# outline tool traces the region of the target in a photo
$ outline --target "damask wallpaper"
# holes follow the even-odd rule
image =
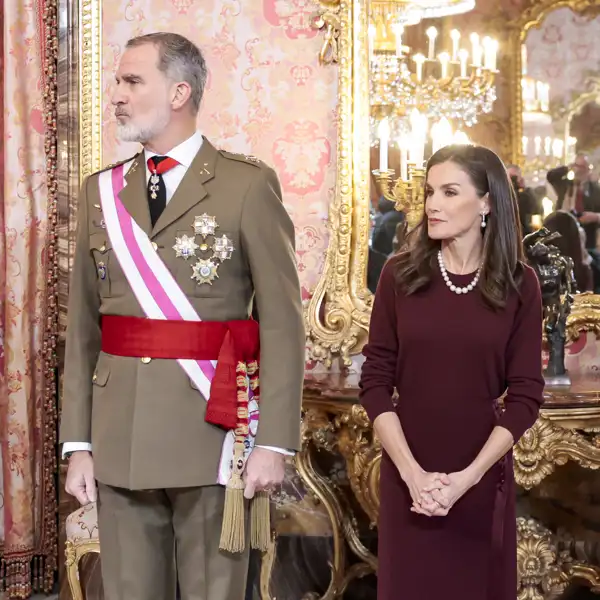
[[[318,65],[318,54],[323,36],[311,27],[311,18],[317,6],[310,0],[149,0],[112,0],[103,2],[103,46],[104,130],[103,163],[126,158],[136,151],[136,145],[121,144],[116,140],[114,115],[108,99],[113,87],[113,75],[126,42],[130,37],[155,31],[175,31],[193,40],[204,52],[209,68],[209,79],[199,119],[199,129],[217,146],[228,150],[256,155],[277,170],[283,188],[285,205],[296,226],[299,268],[305,299],[318,282],[328,242],[327,221],[328,205],[334,191],[336,172],[336,140],[337,68]]]
[[[592,19],[576,14],[568,8],[560,8],[550,13],[544,21],[539,29],[533,29],[528,32],[526,43],[528,58],[528,73],[531,77],[550,83],[550,95],[551,103],[566,104],[575,97],[577,93],[583,91],[585,79],[591,74],[598,75],[600,71],[600,18]]]

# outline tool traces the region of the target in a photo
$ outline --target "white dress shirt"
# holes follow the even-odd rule
[[[196,131],[192,136],[174,148],[165,155],[176,160],[179,164],[167,171],[162,175],[166,190],[166,203],[170,201],[203,143],[203,138],[200,132]],[[83,450],[92,452],[92,447],[90,443],[78,442],[64,442],[62,450],[63,459],[67,453]],[[144,153],[145,157],[146,181],[148,182],[151,175],[147,162],[149,158],[158,154],[145,148]],[[259,446],[261,447],[292,456],[296,452],[276,447],[268,446]]]

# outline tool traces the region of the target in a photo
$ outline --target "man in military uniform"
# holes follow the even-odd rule
[[[300,289],[295,260],[294,227],[282,203],[279,180],[273,170],[255,158],[217,150],[195,127],[206,79],[206,66],[199,48],[180,35],[159,32],[130,40],[120,61],[112,100],[122,140],[142,143],[143,150],[129,160],[89,177],[83,184],[79,205],[77,243],[70,290],[60,442],[69,462],[66,490],[84,504],[97,500],[105,600],[173,600],[177,575],[182,600],[243,600],[246,580],[248,551],[246,508],[283,480],[285,455],[300,449],[300,412],[305,344]],[[259,323],[250,317],[256,308]]]

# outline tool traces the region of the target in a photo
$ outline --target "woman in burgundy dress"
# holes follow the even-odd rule
[[[543,399],[541,294],[535,272],[524,263],[516,198],[503,164],[493,152],[480,146],[448,146],[435,153],[427,165],[424,219],[410,235],[403,250],[385,265],[375,297],[361,380],[361,400],[383,445],[379,539],[378,600],[515,600],[517,587],[515,492],[511,448],[536,420]],[[398,404],[391,402],[394,388],[398,390]]]

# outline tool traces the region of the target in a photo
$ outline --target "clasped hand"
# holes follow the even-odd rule
[[[428,516],[447,516],[452,506],[476,483],[466,470],[449,474],[441,473],[430,473],[420,470],[410,475],[406,481],[413,501],[412,512]]]

